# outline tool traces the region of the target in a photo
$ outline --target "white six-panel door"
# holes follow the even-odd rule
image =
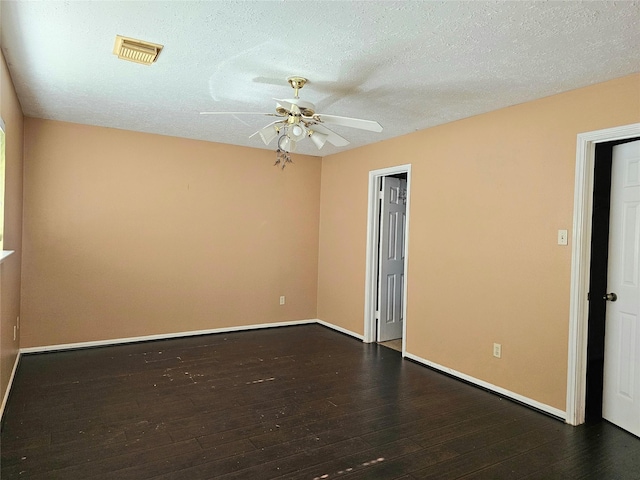
[[[379,267],[379,293],[378,341],[386,341],[402,337],[403,325],[404,269],[404,239],[406,220],[406,194],[407,184],[406,180],[390,177],[382,177],[382,192]]]
[[[603,418],[640,437],[640,140],[613,147],[610,226],[607,293],[615,293],[617,297],[616,301],[608,301],[606,313],[604,379],[603,398]]]

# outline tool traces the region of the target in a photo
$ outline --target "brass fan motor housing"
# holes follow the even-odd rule
[[[287,78],[287,81],[296,92],[296,98],[298,95],[298,90],[303,88],[305,84],[306,84],[308,80],[306,78],[298,76],[292,76]]]
[[[307,107],[308,108],[301,108],[300,111],[301,115],[305,117],[312,117],[315,113],[316,112],[312,109]],[[283,116],[287,116],[290,112],[285,108],[280,106],[275,109],[277,115]]]

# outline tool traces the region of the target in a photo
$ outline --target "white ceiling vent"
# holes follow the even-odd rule
[[[118,58],[130,61],[147,65],[150,65],[155,62],[163,46],[161,45],[125,37],[117,35],[113,53],[118,56]]]

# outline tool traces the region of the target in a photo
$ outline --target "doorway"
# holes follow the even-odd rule
[[[584,423],[588,415],[589,420],[597,419],[602,413],[602,393],[604,357],[604,302],[596,302],[595,296],[600,295],[600,290],[606,289],[607,252],[609,216],[608,198],[611,190],[611,161],[606,159],[607,152],[616,144],[628,142],[640,135],[640,123],[578,135],[576,163],[576,174],[572,254],[567,401],[566,422],[575,426]]]
[[[406,276],[409,217],[410,165],[403,165],[369,172],[369,179],[366,280],[365,285],[365,342],[391,342],[384,345],[401,351],[404,356],[406,333]]]

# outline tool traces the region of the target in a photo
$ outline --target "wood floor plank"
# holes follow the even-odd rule
[[[90,478],[101,474],[113,477],[120,470],[137,463],[142,463],[146,465],[160,457],[169,458],[177,454],[188,452],[202,452],[195,440],[173,444],[169,444],[150,449],[139,451],[129,451],[116,456],[92,458],[91,461],[78,462],[78,456],[77,451],[75,461],[70,465],[64,467],[58,463],[58,468],[41,473],[37,472],[37,467],[29,470],[23,469],[23,478],[27,473],[29,478],[36,480],[65,480],[71,478]]]
[[[191,337],[22,356],[2,423],[0,470],[1,479],[130,480],[222,479],[293,480],[460,478],[626,479],[640,478],[640,440],[606,422],[574,428],[537,412],[404,359],[397,352],[375,344],[366,344],[316,324],[294,327]]]
[[[309,446],[302,448],[295,443],[277,445],[269,448],[256,450],[253,454],[230,457],[217,461],[201,463],[193,467],[159,476],[156,480],[178,480],[186,478],[202,479],[219,478],[228,475],[232,476],[239,474],[241,478],[252,478],[256,471],[261,472],[266,468],[278,468],[276,464],[280,462],[287,465],[288,459],[293,458],[297,465],[301,466],[300,461],[314,461],[319,462],[323,458],[331,458],[363,450],[370,447],[359,438],[351,438],[337,443],[333,443],[315,448]],[[257,478],[265,479],[269,478],[261,474]],[[309,452],[313,452],[313,457],[309,457]]]
[[[124,467],[111,472],[91,476],[91,480],[110,480],[114,478],[121,480],[142,480],[172,474],[178,474],[177,478],[199,478],[195,477],[180,476],[193,471],[195,466],[218,461],[228,458],[234,458],[238,456],[248,455],[255,451],[255,447],[247,440],[226,443],[209,449],[192,450],[185,453],[178,450],[173,451],[163,457],[157,454],[143,462],[135,461]]]
[[[459,454],[445,461],[410,473],[415,479],[456,479],[495,464],[500,463],[541,444],[548,443],[552,437],[560,429],[549,426],[536,430],[525,431],[525,433],[520,433],[521,427],[513,423],[504,428],[495,429],[479,445],[477,437],[473,438],[470,443],[461,442],[458,438],[454,445],[450,444],[446,446]]]
[[[14,453],[2,451],[2,471],[3,475],[13,474],[13,470],[7,470],[11,468],[27,471],[33,474],[52,471],[74,466],[81,460],[87,463],[131,453],[143,452],[147,450],[158,450],[164,446],[173,444],[168,436],[162,434],[150,438],[145,441],[101,443],[88,442],[84,445],[71,448],[65,444],[19,450]]]
[[[331,478],[347,478],[351,475],[371,469],[375,466],[395,457],[419,453],[419,446],[408,439],[403,439],[382,446],[371,448],[352,454],[342,455],[338,458],[333,459],[329,458],[322,462],[315,465],[302,465],[295,471],[286,472],[276,477],[265,477],[280,480],[303,480],[310,479],[317,480]],[[315,458],[324,458],[320,456]]]

